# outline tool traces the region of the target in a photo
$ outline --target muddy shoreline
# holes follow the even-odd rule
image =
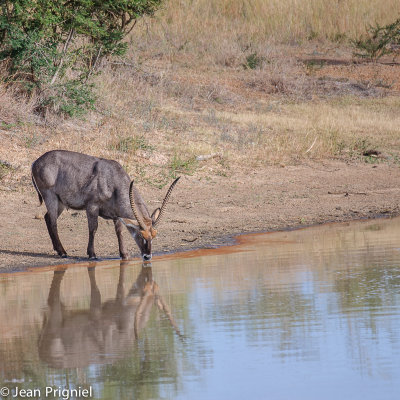
[[[400,217],[400,212],[388,214],[378,214],[362,218],[353,218],[353,216],[345,217],[341,220],[333,220],[321,221],[305,225],[288,226],[270,230],[264,230],[241,233],[236,233],[223,237],[216,238],[208,243],[201,247],[195,247],[182,249],[178,247],[164,252],[157,252],[153,253],[153,262],[160,258],[173,257],[178,257],[187,258],[195,256],[200,256],[225,247],[229,253],[229,247],[240,245],[245,240],[247,235],[254,235],[267,233],[288,232],[315,227],[323,225],[358,222],[385,219]],[[83,257],[74,257],[62,258],[54,255],[54,257],[48,256],[52,259],[45,265],[42,263],[29,263],[29,265],[13,265],[7,268],[0,267],[0,273],[13,273],[30,271],[35,269],[40,270],[47,267],[51,269],[59,267],[75,265],[88,265],[92,263],[97,263],[102,264],[121,259],[111,255],[93,260]],[[137,253],[136,257],[132,257],[129,261],[139,264],[143,262]]]
[[[272,166],[242,172],[230,177],[215,177],[206,180],[201,176],[183,176],[172,197],[157,237],[153,243],[153,252],[155,256],[190,250],[214,248],[235,243],[235,237],[242,234],[296,229],[319,224],[386,217],[400,216],[400,169],[398,165],[353,163],[334,160],[324,160],[323,162],[284,167]],[[87,261],[86,254],[88,232],[85,212],[65,211],[58,220],[60,238],[70,257],[64,260],[54,254],[43,217],[45,206],[38,207],[37,196],[30,184],[19,184],[14,190],[0,190],[0,270],[5,272],[23,270],[30,267]],[[112,222],[99,219],[99,226],[95,240],[95,249],[99,259],[118,259],[118,246]],[[163,197],[164,190],[150,187],[144,183],[137,184],[150,209],[156,208]],[[124,238],[132,255],[132,259],[140,261],[136,245],[129,236],[128,232],[124,232]]]

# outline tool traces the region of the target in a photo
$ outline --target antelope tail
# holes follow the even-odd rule
[[[39,206],[42,205],[43,202],[43,198],[37,185],[35,179],[33,175],[33,173],[31,173],[31,177],[33,185],[38,195],[39,201],[40,202]]]

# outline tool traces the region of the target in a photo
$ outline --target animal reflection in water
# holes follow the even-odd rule
[[[146,326],[152,308],[154,304],[165,313],[176,333],[180,336],[179,330],[171,314],[170,310],[159,293],[159,287],[152,277],[152,268],[148,266],[143,266],[140,273],[126,296],[125,293],[125,285],[126,261],[121,261],[118,284],[115,299],[102,303],[100,292],[96,283],[95,267],[89,267],[88,272],[90,283],[90,309],[76,312],[65,312],[60,296],[61,283],[66,270],[55,271],[53,277],[48,298],[48,310],[39,339],[39,355],[41,360],[56,368],[69,368],[84,367],[92,364],[111,363],[125,356],[133,341],[138,339],[140,331]]]

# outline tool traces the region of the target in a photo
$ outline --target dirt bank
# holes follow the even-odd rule
[[[356,163],[347,163],[340,161],[326,161],[317,163],[309,162],[297,166],[267,167],[237,173],[233,179],[220,176],[210,178],[183,176],[173,195],[153,248],[155,253],[184,250],[189,248],[214,246],[226,243],[236,233],[273,230],[318,223],[375,217],[379,215],[400,215],[399,199],[400,191],[400,170],[397,165]],[[64,260],[54,255],[43,217],[45,210],[44,206],[39,208],[36,194],[26,182],[12,191],[0,191],[0,265],[3,270],[17,269],[21,267],[85,260],[88,234],[85,212],[65,211],[59,219],[59,229],[61,240],[71,258]],[[118,257],[118,246],[112,222],[100,219],[95,245],[98,258]],[[165,191],[142,185],[140,189],[150,208],[156,208],[162,199]],[[138,256],[137,247],[125,232],[125,237],[134,258]]]

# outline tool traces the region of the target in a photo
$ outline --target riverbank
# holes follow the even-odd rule
[[[399,215],[400,181],[400,64],[394,55],[383,57],[374,63],[354,57],[354,49],[346,42],[313,39],[277,42],[262,35],[250,46],[230,47],[217,36],[213,46],[194,40],[204,36],[194,35],[188,46],[176,46],[156,36],[164,32],[165,38],[175,37],[159,27],[155,19],[154,24],[136,32],[130,48],[123,62],[105,59],[101,65],[101,74],[94,76],[98,100],[95,109],[81,118],[72,118],[50,112],[44,117],[35,112],[35,96],[25,97],[0,83],[0,267],[4,270],[85,260],[88,234],[85,212],[65,211],[59,219],[60,238],[70,257],[65,261],[54,255],[43,217],[46,208],[38,208],[37,196],[32,186],[30,172],[31,163],[46,151],[57,149],[76,151],[118,161],[132,178],[151,210],[159,206],[170,183],[178,176],[183,176],[173,193],[153,247],[154,254],[216,246],[231,242],[234,234],[284,229],[328,222]],[[96,254],[101,258],[118,257],[118,246],[112,222],[101,220],[95,241]],[[125,231],[125,238],[133,257],[138,257],[137,246]],[[238,36],[229,32],[230,44],[236,43]]]
[[[399,215],[400,175],[399,166],[385,163],[372,164],[356,162],[352,163],[335,160],[317,162],[307,161],[300,165],[251,168],[236,173],[234,179],[222,176],[183,176],[172,196],[158,236],[153,243],[154,254],[227,244],[235,234],[250,232],[278,230],[328,222]],[[85,212],[65,211],[59,219],[60,238],[70,257],[64,260],[54,255],[43,217],[45,206],[38,207],[37,195],[29,184],[24,184],[11,191],[0,191],[0,219],[2,223],[0,231],[0,267],[3,271],[24,267],[76,262],[85,260],[88,235]],[[118,246],[112,222],[100,219],[95,241],[95,248],[98,258],[118,258]],[[166,188],[160,189],[142,183],[138,186],[150,209],[156,208],[162,200]],[[137,246],[125,231],[124,236],[133,258],[138,257]]]

